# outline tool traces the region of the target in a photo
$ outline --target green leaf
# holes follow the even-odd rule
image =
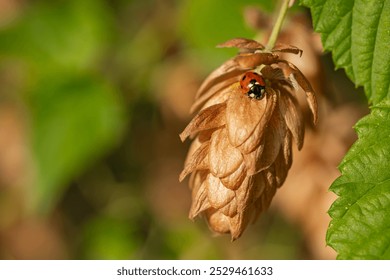
[[[327,233],[327,243],[339,253],[338,258],[343,259],[390,259],[390,161],[390,101],[386,100],[372,108],[372,113],[358,122],[356,129],[359,139],[350,150],[340,166],[342,174],[331,186],[331,190],[340,196],[334,203],[329,211],[332,220]]]
[[[87,222],[84,228],[83,235],[83,257],[86,259],[111,259],[115,260],[122,259],[132,259],[137,257],[136,254],[139,249],[141,242],[136,234],[136,227],[126,221],[119,220],[104,216],[99,216]]]
[[[377,0],[373,1],[359,0],[347,0],[343,1],[335,0],[301,0],[301,4],[305,5],[311,9],[315,31],[321,33],[323,45],[326,50],[332,51],[334,61],[337,68],[343,67],[348,75],[356,85],[364,87],[367,98],[371,103],[376,104],[385,98],[390,96],[390,54],[389,50],[390,36],[390,0]]]
[[[123,123],[123,104],[119,99],[120,94],[112,85],[106,82],[107,78],[100,72],[98,66],[108,42],[112,22],[108,7],[103,0],[42,1],[26,8],[22,17],[16,22],[0,31],[0,58],[12,59],[20,64],[25,80],[21,79],[24,84],[21,88],[26,97],[31,127],[31,138],[32,160],[35,165],[32,198],[32,209],[45,214],[52,209],[71,180],[89,166],[92,162],[105,154],[119,139]]]
[[[342,1],[334,0],[301,0],[301,4],[308,6],[311,10],[315,30],[321,34],[322,41],[325,49],[332,52],[333,59],[337,68],[343,67],[347,74],[357,86],[363,86],[369,102],[373,103],[372,113],[357,124],[356,129],[359,135],[359,139],[351,149],[340,166],[342,176],[335,181],[331,188],[339,197],[330,208],[329,213],[332,218],[327,234],[327,243],[339,253],[338,258],[345,259],[386,259],[390,258],[390,188],[390,129],[389,125],[390,69],[390,52],[388,51],[390,39],[390,0],[379,1],[351,0]]]
[[[67,1],[40,2],[28,8],[23,17],[17,22],[0,32],[0,48],[1,56],[7,55],[21,59],[27,64],[35,78],[38,79],[43,75],[58,75],[59,72],[73,73],[90,69],[93,64],[104,48],[110,35],[110,24],[111,20],[103,1],[99,0],[86,0],[82,1],[72,0]]]
[[[88,77],[62,77],[64,81],[60,80],[48,81],[31,93],[32,127],[32,145],[35,160],[37,164],[37,183],[35,205],[40,211],[47,212],[57,201],[70,179],[77,175],[92,162],[102,155],[118,141],[121,132],[123,121],[123,113],[117,93],[110,85],[99,80]]]

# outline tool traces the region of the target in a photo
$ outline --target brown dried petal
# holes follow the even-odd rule
[[[237,206],[237,211],[240,213],[244,212],[248,207],[250,205],[253,203],[253,196],[257,186],[253,184],[255,183],[255,181],[253,177],[254,176],[248,176],[240,188],[237,189],[235,193],[236,194]]]
[[[269,65],[277,62],[279,57],[277,54],[269,53],[257,53],[245,54],[246,53],[236,56],[234,59],[239,66],[240,68],[247,69],[253,69],[262,64]]]
[[[247,70],[243,69],[234,58],[227,61],[215,70],[204,80],[196,94],[196,99],[200,98],[203,94],[204,94],[212,87],[216,84],[217,84],[224,81],[225,80],[239,76]]]
[[[216,104],[200,111],[191,121],[180,135],[181,141],[184,141],[188,137],[197,133],[200,131],[205,130],[216,128],[225,125],[225,117],[226,103],[219,103],[221,104]]]
[[[274,187],[276,188],[276,182],[273,170],[274,169],[270,168],[264,171],[264,176],[266,185],[266,189],[264,190],[271,189]]]
[[[220,178],[215,177],[211,174],[209,174],[205,182],[205,183],[207,190],[207,196],[209,201],[212,208],[218,209],[222,208],[231,202],[235,197],[235,192],[225,187],[224,186],[219,179]]]
[[[225,80],[209,88],[209,89],[202,93],[202,94],[199,98],[195,100],[194,104],[191,107],[190,112],[192,113],[198,110],[199,109],[207,102],[212,98],[212,99],[218,101],[211,104],[210,105],[210,106],[216,104],[217,103],[222,103],[226,101],[230,95],[230,91],[229,86],[240,80],[240,76],[235,76],[233,77]]]
[[[277,187],[281,187],[281,186],[284,182],[287,176],[289,169],[290,168],[286,165],[283,154],[283,150],[281,150],[276,159],[273,166],[274,170],[275,178]]]
[[[180,183],[187,175],[195,170],[208,169],[208,164],[209,162],[208,157],[208,153],[210,145],[209,141],[202,143],[202,145],[190,156],[185,165],[184,169],[180,175],[179,179]]]
[[[256,165],[257,172],[264,170],[273,164],[278,154],[281,147],[282,141],[284,139],[285,129],[280,122],[279,113],[276,109],[273,116],[271,119],[270,125],[266,128],[264,143],[264,149],[262,153],[261,158],[258,159],[258,163]]]
[[[232,218],[230,218],[230,229],[231,237],[232,241],[233,241],[240,237],[246,228],[250,221],[253,214],[251,211],[245,210],[244,212],[238,213],[237,214],[237,215]]]
[[[311,91],[306,91],[306,96],[309,106],[310,109],[313,115],[313,124],[316,124],[318,120],[317,107],[318,107],[317,102],[315,95],[315,93]],[[299,81],[298,82],[299,84]]]
[[[230,174],[231,174],[239,168],[243,160],[241,153],[235,148],[230,143],[226,133],[226,129],[220,129],[213,133],[211,140],[209,152],[210,171],[214,176],[219,177],[225,177]]]
[[[300,54],[298,55],[302,56],[303,51],[300,49],[296,47],[291,45],[278,43],[278,44],[274,45],[276,46],[271,50],[274,52],[283,52],[287,53]]]
[[[299,151],[303,147],[304,134],[304,128],[303,117],[298,104],[297,100],[286,91],[282,90],[283,98],[280,98],[279,104],[279,108],[282,115],[288,128],[291,132],[298,148]]]
[[[265,99],[267,103],[264,112],[263,110],[263,115],[253,131],[249,136],[238,148],[243,154],[247,154],[251,153],[259,146],[263,136],[267,124],[271,118],[277,102],[277,95],[275,91],[270,88],[267,88],[267,94]],[[252,100],[253,103],[257,101]],[[261,110],[261,108],[258,109]]]
[[[235,217],[233,216],[237,215],[237,200],[235,197],[231,202],[227,204],[223,207],[219,209],[220,212],[229,217]]]
[[[276,185],[276,181],[274,175],[268,170],[264,171],[265,179],[266,186],[262,194],[258,199],[256,202],[256,208],[258,208],[260,213],[263,212],[268,209],[274,195],[275,195],[277,187]]]
[[[234,38],[232,39],[227,41],[216,46],[222,48],[226,47],[231,48],[229,47],[234,47],[242,49],[251,49],[249,50],[263,49],[265,48],[262,44],[254,40],[243,38]]]
[[[252,179],[254,187],[253,194],[253,201],[257,200],[262,194],[266,187],[266,184],[264,176],[264,172],[259,172],[261,173],[258,173],[253,176],[251,176],[251,181]]]
[[[274,68],[268,64],[261,69],[261,73],[263,76],[265,78],[269,80],[276,80],[277,82],[286,81],[287,81],[284,74],[283,70],[279,68]]]
[[[208,171],[204,170],[200,170],[198,171],[194,171],[191,175],[189,181],[189,186],[190,190],[193,190],[197,188],[204,182],[207,177],[208,173]]]
[[[253,194],[253,199],[252,208],[255,212],[255,213],[253,220],[254,223],[263,210],[259,202],[261,202],[260,198],[264,192],[267,187],[264,172],[260,172],[253,176],[252,177],[254,181],[254,184],[255,188]]]
[[[278,138],[279,132],[275,129],[269,128],[266,132],[264,142],[264,144],[258,148],[261,151],[259,152],[256,150],[250,154],[244,156],[245,162],[248,166],[250,161],[252,166],[248,167],[248,174],[252,175],[262,171],[268,168],[272,165],[278,154],[281,146],[281,139]],[[258,156],[261,152],[261,156],[259,158]]]
[[[287,131],[284,139],[283,140],[282,146],[283,152],[284,162],[288,169],[291,167],[292,161],[292,149],[291,151],[292,145],[292,136],[290,131]]]
[[[226,120],[228,135],[230,141],[233,146],[237,147],[244,143],[251,135],[262,118],[266,109],[268,101],[268,98],[264,98],[261,100],[256,100],[248,98],[246,95],[242,94],[239,88],[237,88],[234,93],[231,97],[227,102],[226,113]]]
[[[247,175],[245,162],[243,161],[240,166],[240,167],[236,169],[236,171],[225,177],[220,178],[221,182],[225,185],[224,186],[232,190],[235,190],[239,188],[246,177]]]
[[[313,89],[310,83],[298,68],[293,64],[285,60],[279,60],[279,62],[287,64],[291,69],[293,71],[294,77],[302,89],[305,91],[307,100],[309,105],[309,107],[313,115],[313,123],[316,124],[318,119],[317,110],[317,103],[314,90]]]
[[[264,144],[265,140],[263,137],[262,140],[258,147],[252,152],[248,154],[243,154],[245,164],[247,167],[247,174],[250,176],[255,174],[261,171],[262,165],[261,157],[264,150]]]
[[[206,217],[208,221],[208,224],[211,230],[215,232],[223,234],[225,233],[229,233],[230,231],[230,218],[224,215],[220,212],[215,209],[211,208],[206,211]]]
[[[205,130],[199,132],[196,138],[197,138],[200,143],[202,143],[210,140],[213,133],[217,130],[222,128],[223,127],[219,127],[217,128],[216,128]]]
[[[205,180],[203,183],[197,186],[197,188],[194,188],[192,192],[192,203],[191,208],[189,213],[189,217],[190,219],[194,219],[198,214],[210,208],[211,207],[207,196],[208,192],[206,185],[207,185]]]

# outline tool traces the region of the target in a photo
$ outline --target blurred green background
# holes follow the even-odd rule
[[[271,210],[245,232],[241,240],[231,243],[229,236],[214,237],[203,221],[192,222],[186,217],[190,206],[190,193],[186,181],[180,184],[178,179],[189,143],[181,143],[178,135],[191,118],[188,112],[195,92],[201,81],[212,70],[236,51],[215,49],[215,45],[233,37],[254,37],[256,32],[247,25],[242,14],[245,6],[253,4],[267,12],[272,11],[274,1],[200,0],[81,0],[26,1],[0,0],[0,258],[5,259],[294,259],[311,258],[300,232],[276,211]]]

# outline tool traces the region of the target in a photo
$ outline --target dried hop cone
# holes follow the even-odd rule
[[[180,182],[192,172],[189,184],[192,191],[192,205],[188,216],[192,219],[201,214],[205,216],[211,229],[218,233],[230,233],[233,240],[238,239],[250,221],[255,221],[261,212],[268,208],[277,188],[283,184],[292,162],[292,138],[300,150],[303,144],[304,130],[303,117],[294,93],[300,86],[304,91],[316,124],[317,118],[317,105],[314,92],[309,82],[295,65],[279,57],[278,53],[283,52],[302,54],[301,50],[292,46],[278,45],[270,51],[265,50],[264,46],[253,40],[238,38],[223,43],[218,47],[235,47],[240,49],[238,55],[226,62],[210,74],[199,88],[192,111],[200,110],[180,135],[182,142],[188,137],[194,138],[189,151],[184,169],[180,176]]]

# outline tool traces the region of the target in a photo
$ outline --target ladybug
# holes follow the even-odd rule
[[[260,74],[253,72],[246,72],[243,76],[240,82],[241,89],[242,89],[244,93],[248,95],[248,97],[253,98],[259,100],[263,98],[265,94],[265,82],[263,78]]]

